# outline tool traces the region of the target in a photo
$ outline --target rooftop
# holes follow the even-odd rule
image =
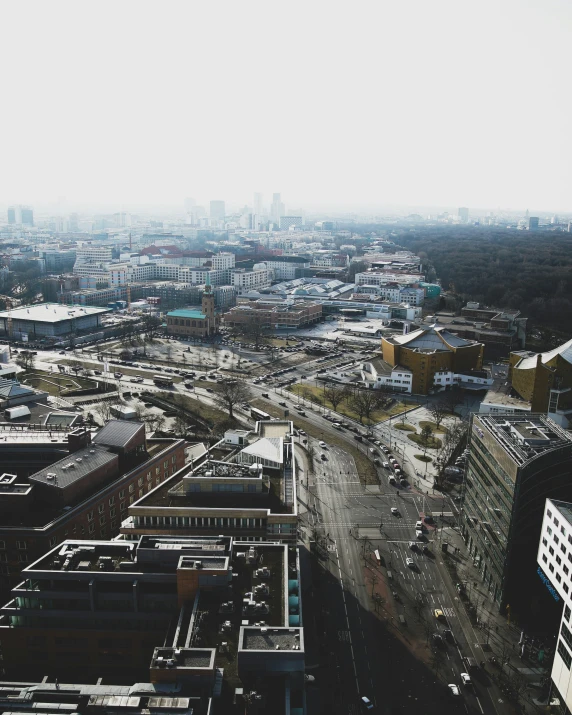
[[[53,323],[90,316],[99,315],[110,312],[108,308],[91,307],[50,303],[43,303],[22,307],[0,312],[0,318],[9,318],[21,320],[26,320],[38,322]]]
[[[110,420],[96,435],[93,440],[94,443],[111,447],[127,447],[130,442],[140,434],[145,428],[143,423],[123,420]]]
[[[440,327],[434,325],[427,328],[423,328],[404,335],[395,335],[386,339],[392,343],[405,346],[410,349],[422,351],[422,352],[449,351],[453,349],[477,345],[476,341],[464,339]]]
[[[61,489],[90,475],[94,470],[117,463],[118,457],[103,447],[94,444],[79,450],[69,455],[34,474],[29,477],[31,483],[41,483]]]
[[[180,309],[166,313],[168,317],[173,317],[191,319],[206,319],[206,315],[200,311],[196,310]]]
[[[522,358],[514,367],[521,370],[532,369],[536,367],[538,356],[541,358],[542,364],[546,364],[553,359],[558,356],[570,364],[572,364],[572,340],[569,341],[549,351],[542,353],[536,353],[527,351],[523,351],[516,353],[522,355]]]
[[[486,428],[516,463],[521,466],[549,451],[567,448],[572,458],[572,435],[560,427],[545,415],[537,414],[493,415],[479,414],[474,416],[476,434],[482,438],[483,434],[480,426]]]

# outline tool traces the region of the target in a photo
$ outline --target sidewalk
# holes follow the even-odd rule
[[[485,662],[485,669],[495,680],[501,673],[501,665],[504,664],[502,671],[514,688],[518,688],[521,701],[530,712],[547,705],[534,699],[540,696],[542,682],[549,678],[551,667],[542,667],[534,656],[527,653],[521,656],[523,632],[519,626],[509,622],[507,616],[499,613],[498,608],[482,581],[479,571],[473,564],[459,530],[452,527],[444,527],[440,542],[449,544],[447,563],[455,567],[459,582],[463,583],[468,600],[459,598],[458,609],[464,608],[473,624],[471,628],[475,650],[482,654],[480,660]],[[489,660],[493,656],[496,660],[496,664],[491,664]],[[454,577],[448,567],[449,575],[454,581]],[[470,602],[472,608],[466,608]],[[547,657],[547,664],[552,661]]]

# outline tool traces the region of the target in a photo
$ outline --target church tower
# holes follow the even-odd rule
[[[202,313],[206,316],[207,330],[207,335],[214,335],[217,331],[214,295],[210,281],[210,275],[207,271],[206,283],[202,298]]]

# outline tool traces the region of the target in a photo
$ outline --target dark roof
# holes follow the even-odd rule
[[[92,441],[97,444],[113,447],[126,447],[132,439],[146,429],[142,423],[122,420],[110,420],[97,434]]]
[[[33,483],[38,482],[59,488],[63,488],[90,475],[95,470],[118,459],[117,455],[100,446],[92,445],[73,453],[30,476],[29,481]],[[55,475],[48,480],[48,474]]]

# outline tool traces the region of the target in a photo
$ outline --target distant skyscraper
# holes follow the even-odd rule
[[[285,205],[281,201],[281,193],[273,193],[273,201],[271,206],[270,217],[273,223],[274,223],[278,226],[280,223],[280,219],[285,213]]]
[[[7,216],[9,224],[19,224],[33,226],[33,211],[31,207],[16,205],[8,208]]]
[[[188,197],[184,199],[184,208],[186,213],[192,213],[194,208],[196,205],[196,201],[194,198]]]
[[[217,220],[224,220],[226,215],[225,206],[225,202],[221,200],[210,200],[210,218]]]
[[[528,230],[537,230],[539,227],[539,218],[537,217],[530,216],[528,220]]]
[[[253,212],[255,215],[260,216],[264,213],[263,198],[263,194],[259,192],[254,193]]]
[[[458,216],[460,220],[464,223],[468,223],[469,219],[469,209],[466,207],[461,207],[459,208],[458,209]]]

